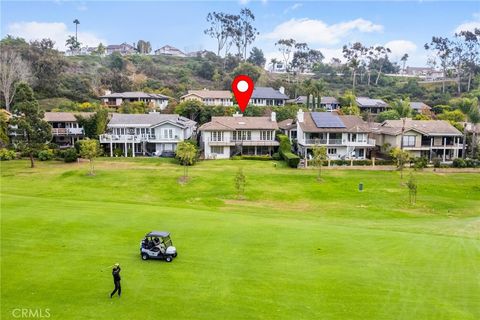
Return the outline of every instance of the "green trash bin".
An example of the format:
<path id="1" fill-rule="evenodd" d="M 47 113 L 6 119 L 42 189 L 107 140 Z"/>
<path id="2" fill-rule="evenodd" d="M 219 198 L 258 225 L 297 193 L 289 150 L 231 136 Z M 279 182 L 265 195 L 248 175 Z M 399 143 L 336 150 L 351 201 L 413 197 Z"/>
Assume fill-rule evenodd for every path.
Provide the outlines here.
<path id="1" fill-rule="evenodd" d="M 364 188 L 363 183 L 359 183 L 358 188 L 358 189 L 361 193 L 363 190 L 363 186 Z"/>

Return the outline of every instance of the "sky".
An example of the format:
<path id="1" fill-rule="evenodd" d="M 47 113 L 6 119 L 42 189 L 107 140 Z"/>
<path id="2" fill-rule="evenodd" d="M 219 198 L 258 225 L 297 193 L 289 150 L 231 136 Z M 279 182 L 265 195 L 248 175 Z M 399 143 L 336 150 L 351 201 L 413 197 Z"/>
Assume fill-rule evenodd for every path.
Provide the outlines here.
<path id="1" fill-rule="evenodd" d="M 244 7 L 251 8 L 256 18 L 254 23 L 260 34 L 253 45 L 262 49 L 268 61 L 281 56 L 274 44 L 278 39 L 291 38 L 308 44 L 310 48 L 319 49 L 325 55 L 327 63 L 333 57 L 342 58 L 341 49 L 343 45 L 359 41 L 366 45 L 385 45 L 392 50 L 391 60 L 398 61 L 405 52 L 409 54 L 408 66 L 423 66 L 427 65 L 428 53 L 424 49 L 424 44 L 434 36 L 453 37 L 455 32 L 480 28 L 480 1 L 299 1 L 247 0 L 213 1 L 67 1 L 62 0 L 46 1 L 1 1 L 0 3 L 0 33 L 2 38 L 8 34 L 31 40 L 49 37 L 54 40 L 58 49 L 65 50 L 65 41 L 69 35 L 75 34 L 74 18 L 79 20 L 78 40 L 84 45 L 95 46 L 99 43 L 107 44 L 134 43 L 141 39 L 150 41 L 154 50 L 168 44 L 187 52 L 206 49 L 216 52 L 216 42 L 202 32 L 209 26 L 205 18 L 210 11 L 237 13 Z"/>

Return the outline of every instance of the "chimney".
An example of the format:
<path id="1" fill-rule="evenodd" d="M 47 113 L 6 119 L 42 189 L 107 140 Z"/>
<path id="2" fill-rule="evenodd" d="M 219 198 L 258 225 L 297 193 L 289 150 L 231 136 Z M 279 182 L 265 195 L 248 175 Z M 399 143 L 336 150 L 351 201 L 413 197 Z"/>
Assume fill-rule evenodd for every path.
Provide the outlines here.
<path id="1" fill-rule="evenodd" d="M 278 91 L 283 94 L 285 94 L 285 88 L 282 86 L 281 86 Z"/>
<path id="2" fill-rule="evenodd" d="M 303 110 L 299 109 L 297 113 L 297 118 L 298 122 L 303 123 L 304 121 L 304 114 Z"/>
<path id="3" fill-rule="evenodd" d="M 276 122 L 276 112 L 272 111 L 271 114 L 271 122 Z"/>
<path id="4" fill-rule="evenodd" d="M 104 90 L 104 95 L 108 95 L 112 93 L 111 90 Z"/>
<path id="5" fill-rule="evenodd" d="M 238 118 L 243 116 L 243 114 L 239 114 L 237 111 L 236 113 L 232 115 L 233 117 Z"/>

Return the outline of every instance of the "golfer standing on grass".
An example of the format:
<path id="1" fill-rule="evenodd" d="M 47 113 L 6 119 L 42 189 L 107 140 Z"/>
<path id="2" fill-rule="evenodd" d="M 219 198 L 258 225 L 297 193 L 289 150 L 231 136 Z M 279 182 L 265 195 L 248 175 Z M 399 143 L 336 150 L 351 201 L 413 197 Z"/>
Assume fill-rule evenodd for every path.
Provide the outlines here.
<path id="1" fill-rule="evenodd" d="M 116 263 L 113 268 L 112 271 L 113 278 L 115 287 L 113 291 L 110 295 L 111 299 L 118 290 L 118 294 L 119 298 L 121 294 L 120 273 L 121 269 L 119 263 Z"/>

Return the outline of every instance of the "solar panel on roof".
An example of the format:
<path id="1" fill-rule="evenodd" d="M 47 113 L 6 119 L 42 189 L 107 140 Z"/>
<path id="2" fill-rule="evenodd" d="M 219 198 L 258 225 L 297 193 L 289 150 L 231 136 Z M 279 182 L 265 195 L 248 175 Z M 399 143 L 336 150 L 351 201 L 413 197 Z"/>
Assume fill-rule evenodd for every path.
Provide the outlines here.
<path id="1" fill-rule="evenodd" d="M 341 119 L 340 119 L 338 115 L 328 112 L 313 112 L 312 111 L 311 116 L 317 127 L 318 128 L 345 128 L 345 126 Z"/>

